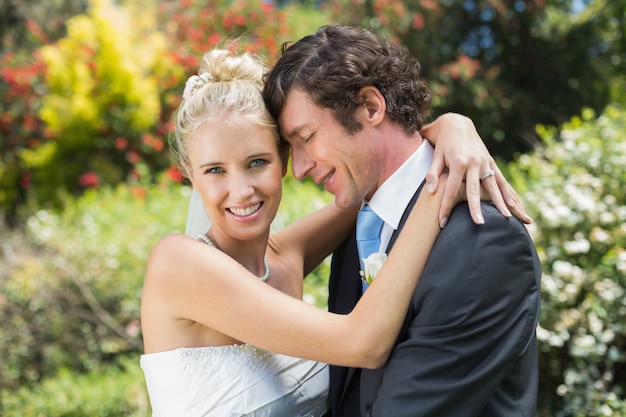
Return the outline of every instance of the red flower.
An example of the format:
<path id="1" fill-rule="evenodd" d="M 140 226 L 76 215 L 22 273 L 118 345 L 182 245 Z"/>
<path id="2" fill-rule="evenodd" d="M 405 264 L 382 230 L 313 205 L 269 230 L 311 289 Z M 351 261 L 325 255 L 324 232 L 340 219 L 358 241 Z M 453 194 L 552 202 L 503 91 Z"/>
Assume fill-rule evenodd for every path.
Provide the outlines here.
<path id="1" fill-rule="evenodd" d="M 171 180 L 178 183 L 183 181 L 184 178 L 178 166 L 174 165 L 171 165 L 166 171 L 166 176 Z"/>
<path id="2" fill-rule="evenodd" d="M 122 150 L 126 148 L 128 146 L 128 142 L 125 138 L 121 137 L 119 137 L 115 139 L 114 146 L 118 149 Z"/>
<path id="3" fill-rule="evenodd" d="M 132 164 L 136 164 L 140 161 L 140 157 L 137 153 L 133 151 L 129 151 L 126 155 L 126 159 Z"/>
<path id="4" fill-rule="evenodd" d="M 246 22 L 245 18 L 242 14 L 235 16 L 234 21 L 235 25 L 242 26 L 244 26 Z"/>
<path id="5" fill-rule="evenodd" d="M 149 133 L 145 133 L 141 136 L 141 140 L 143 144 L 150 147 L 153 141 L 153 136 Z"/>
<path id="6" fill-rule="evenodd" d="M 189 31 L 189 39 L 196 41 L 200 40 L 204 38 L 204 34 L 200 29 L 196 28 L 191 28 Z"/>
<path id="7" fill-rule="evenodd" d="M 89 187 L 93 187 L 94 188 L 98 186 L 100 182 L 100 180 L 96 173 L 89 171 L 82 175 L 79 179 L 79 184 L 83 187 L 85 188 Z"/>
<path id="8" fill-rule="evenodd" d="M 155 138 L 154 139 L 152 142 L 152 146 L 155 151 L 159 152 L 163 150 L 164 148 L 164 143 L 161 139 Z"/>
<path id="9" fill-rule="evenodd" d="M 419 13 L 416 13 L 413 20 L 412 25 L 412 26 L 415 30 L 420 31 L 424 28 L 424 18 L 423 14 Z"/>
<path id="10" fill-rule="evenodd" d="M 232 27 L 232 19 L 228 16 L 223 16 L 222 19 L 222 25 L 225 29 L 230 30 Z"/>
<path id="11" fill-rule="evenodd" d="M 266 13 L 270 12 L 273 10 L 274 6 L 273 1 L 271 0 L 264 0 L 262 4 L 262 10 Z"/>
<path id="12" fill-rule="evenodd" d="M 12 115 L 8 112 L 4 112 L 0 114 L 0 127 L 4 125 L 8 125 L 11 124 L 12 120 Z"/>
<path id="13" fill-rule="evenodd" d="M 131 187 L 131 192 L 135 197 L 140 198 L 142 199 L 146 197 L 147 193 L 146 189 L 140 186 L 136 185 Z"/>
<path id="14" fill-rule="evenodd" d="M 37 122 L 36 117 L 30 114 L 25 114 L 22 122 L 24 127 L 30 131 L 35 130 L 37 126 Z"/>
<path id="15" fill-rule="evenodd" d="M 38 23 L 31 19 L 27 19 L 26 26 L 31 33 L 38 41 L 42 43 L 46 43 L 49 42 L 48 38 Z"/>
<path id="16" fill-rule="evenodd" d="M 23 171 L 19 182 L 19 186 L 23 189 L 28 189 L 30 186 L 32 177 L 30 172 L 28 171 Z"/>

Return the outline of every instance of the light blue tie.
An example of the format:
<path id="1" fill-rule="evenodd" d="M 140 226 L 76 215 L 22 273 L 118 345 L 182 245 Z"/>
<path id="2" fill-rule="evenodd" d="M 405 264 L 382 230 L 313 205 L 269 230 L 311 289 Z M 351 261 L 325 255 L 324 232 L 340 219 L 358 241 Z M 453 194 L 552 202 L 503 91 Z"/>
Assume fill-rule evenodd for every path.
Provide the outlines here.
<path id="1" fill-rule="evenodd" d="M 372 253 L 379 251 L 380 243 L 380 234 L 383 224 L 383 220 L 376 215 L 372 210 L 369 205 L 365 205 L 358 213 L 356 227 L 356 232 L 357 246 L 361 268 L 363 268 L 363 258 L 367 258 Z"/>

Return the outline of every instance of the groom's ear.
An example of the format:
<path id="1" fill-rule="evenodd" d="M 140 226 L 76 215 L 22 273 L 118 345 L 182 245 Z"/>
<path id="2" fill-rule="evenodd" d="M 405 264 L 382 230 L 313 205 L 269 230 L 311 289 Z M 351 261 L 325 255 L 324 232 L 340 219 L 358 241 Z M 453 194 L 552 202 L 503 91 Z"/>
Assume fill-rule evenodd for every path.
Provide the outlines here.
<path id="1" fill-rule="evenodd" d="M 379 124 L 384 120 L 386 113 L 386 101 L 379 89 L 373 86 L 365 86 L 359 91 L 358 96 L 362 104 L 362 111 L 357 110 L 357 114 L 361 122 L 370 124 L 375 126 Z"/>

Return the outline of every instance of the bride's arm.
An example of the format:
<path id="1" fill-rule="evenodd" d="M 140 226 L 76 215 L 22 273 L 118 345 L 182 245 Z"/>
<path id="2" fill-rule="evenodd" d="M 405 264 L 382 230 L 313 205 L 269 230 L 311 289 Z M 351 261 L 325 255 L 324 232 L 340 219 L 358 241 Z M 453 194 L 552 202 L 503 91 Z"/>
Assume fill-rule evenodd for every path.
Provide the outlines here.
<path id="1" fill-rule="evenodd" d="M 349 233 L 354 227 L 359 207 L 343 208 L 337 207 L 335 203 L 331 202 L 324 207 L 309 214 L 299 219 L 280 231 L 271 235 L 269 243 L 276 253 L 287 253 L 291 256 L 301 258 L 304 268 L 304 277 L 308 274 L 338 247 L 347 237 Z"/>
<path id="2" fill-rule="evenodd" d="M 389 355 L 405 317 L 409 303 L 439 230 L 437 216 L 442 193 L 434 195 L 422 193 L 386 262 L 377 277 L 350 314 L 340 315 L 327 312 L 290 297 L 266 285 L 227 255 L 185 236 L 177 235 L 165 238 L 156 246 L 150 257 L 143 296 L 160 301 L 160 310 L 173 317 L 193 320 L 237 339 L 271 351 L 345 366 L 368 367 L 380 367 Z"/>

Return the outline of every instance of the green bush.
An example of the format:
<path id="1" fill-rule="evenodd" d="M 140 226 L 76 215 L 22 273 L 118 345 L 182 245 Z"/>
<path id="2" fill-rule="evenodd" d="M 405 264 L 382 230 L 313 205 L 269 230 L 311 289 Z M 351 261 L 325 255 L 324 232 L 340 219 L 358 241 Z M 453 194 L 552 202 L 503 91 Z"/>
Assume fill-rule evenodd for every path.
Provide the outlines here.
<path id="1" fill-rule="evenodd" d="M 6 240 L 0 253 L 0 314 L 4 324 L 0 330 L 0 355 L 4 364 L 0 369 L 0 387 L 14 387 L 39 381 L 41 377 L 53 375 L 60 369 L 65 368 L 81 371 L 93 369 L 129 351 L 137 352 L 142 349 L 139 319 L 140 298 L 147 257 L 153 245 L 164 235 L 184 229 L 189 189 L 164 180 L 155 186 L 145 187 L 137 184 L 91 190 L 79 199 L 66 198 L 63 212 L 40 210 L 28 219 L 24 233 L 5 231 Z"/>
<path id="2" fill-rule="evenodd" d="M 175 80 L 183 77 L 183 70 L 168 53 L 166 38 L 157 31 L 154 8 L 144 9 L 140 16 L 106 1 L 92 0 L 88 15 L 77 15 L 66 21 L 67 36 L 55 43 L 43 46 L 39 52 L 45 64 L 45 91 L 42 96 L 39 115 L 51 140 L 46 141 L 31 149 L 24 149 L 18 155 L 31 175 L 32 181 L 31 195 L 40 202 L 56 201 L 60 189 L 74 193 L 84 189 L 105 184 L 115 184 L 139 173 L 138 165 L 148 168 L 149 175 L 173 164 L 168 152 L 162 152 L 167 143 L 163 136 L 168 130 L 167 120 L 163 121 L 163 113 L 169 115 L 172 110 L 166 103 L 173 87 L 179 85 Z"/>
<path id="3" fill-rule="evenodd" d="M 86 189 L 115 184 L 147 176 L 152 178 L 164 170 L 173 167 L 173 160 L 168 152 L 163 152 L 172 129 L 172 113 L 179 104 L 185 80 L 197 70 L 201 54 L 217 45 L 228 46 L 226 40 L 239 39 L 242 48 L 260 54 L 269 61 L 276 58 L 282 40 L 290 38 L 286 15 L 271 4 L 260 0 L 236 0 L 225 2 L 208 2 L 201 0 L 176 2 L 88 0 L 86 13 L 74 16 L 65 22 L 66 37 L 50 42 L 44 29 L 32 21 L 28 22 L 26 31 L 35 35 L 41 46 L 32 50 L 6 50 L 0 56 L 0 209 L 5 215 L 0 220 L 16 224 L 22 214 L 22 208 L 26 203 L 59 205 L 63 193 L 78 195 Z"/>
<path id="4" fill-rule="evenodd" d="M 4 417 L 148 417 L 150 413 L 149 400 L 143 379 L 143 375 L 138 363 L 138 356 L 125 358 L 114 366 L 101 367 L 83 375 L 78 375 L 67 370 L 62 370 L 54 377 L 45 379 L 39 385 L 32 389 L 24 387 L 15 391 L 3 390 L 0 394 L 0 410 Z"/>
<path id="5" fill-rule="evenodd" d="M 322 207 L 333 200 L 333 196 L 311 181 L 301 181 L 297 180 L 290 175 L 287 175 L 284 181 L 283 199 L 279 211 L 276 222 L 279 226 L 289 224 L 306 214 L 314 210 Z M 324 309 L 327 309 L 328 293 L 328 280 L 330 272 L 330 256 L 321 265 L 305 278 L 304 285 L 304 300 L 309 303 Z"/>
<path id="6" fill-rule="evenodd" d="M 542 312 L 538 329 L 540 344 L 540 416 L 572 417 L 605 416 L 616 417 L 626 415 L 626 190 L 626 142 L 623 135 L 626 128 L 626 111 L 616 107 L 610 107 L 597 119 L 591 111 L 565 125 L 560 133 L 540 127 L 539 132 L 547 145 L 533 154 L 520 157 L 510 168 L 515 187 L 522 192 L 527 208 L 536 221 L 531 230 L 543 264 L 542 299 Z"/>

